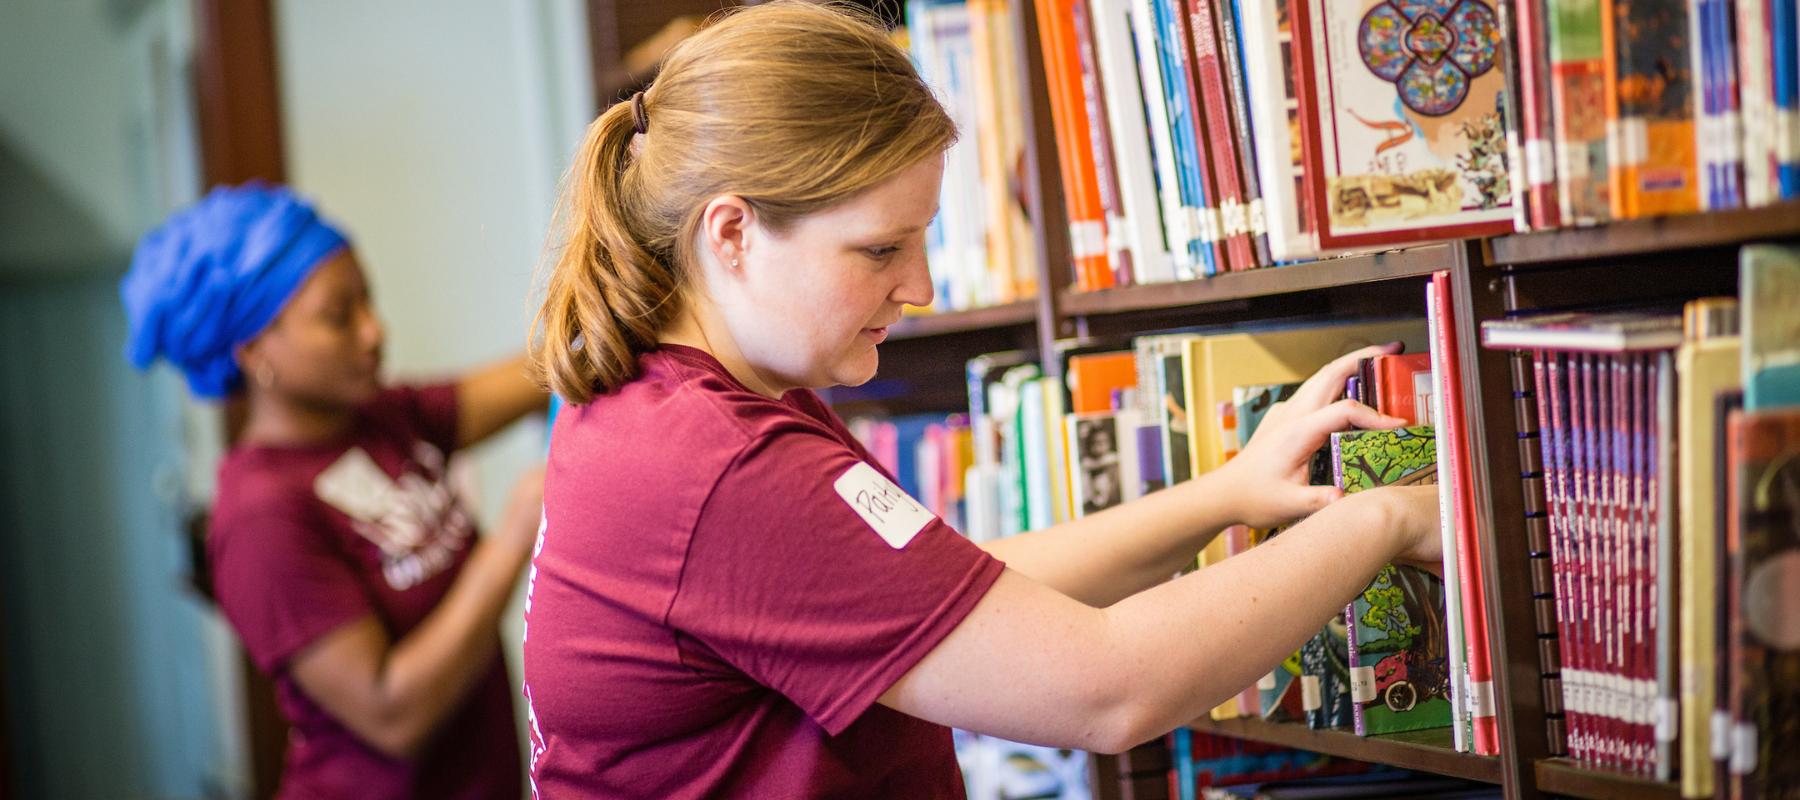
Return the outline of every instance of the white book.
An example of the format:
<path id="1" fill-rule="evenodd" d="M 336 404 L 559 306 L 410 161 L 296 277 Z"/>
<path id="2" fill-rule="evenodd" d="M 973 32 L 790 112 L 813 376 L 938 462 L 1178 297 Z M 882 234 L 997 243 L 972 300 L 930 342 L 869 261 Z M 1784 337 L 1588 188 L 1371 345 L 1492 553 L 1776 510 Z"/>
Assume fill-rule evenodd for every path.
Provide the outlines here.
<path id="1" fill-rule="evenodd" d="M 1279 262 L 1313 258 L 1318 252 L 1316 237 L 1302 232 L 1295 166 L 1292 154 L 1297 146 L 1289 123 L 1290 103 L 1284 88 L 1288 80 L 1281 48 L 1291 45 L 1290 37 L 1278 29 L 1276 0 L 1245 0 L 1241 3 L 1242 51 L 1252 125 L 1257 134 L 1256 163 L 1272 260 Z"/>
<path id="2" fill-rule="evenodd" d="M 1149 129 L 1145 114 L 1145 96 L 1134 49 L 1130 0 L 1092 0 L 1093 30 L 1101 80 L 1107 100 L 1107 115 L 1123 214 L 1122 233 L 1132 254 L 1136 283 L 1174 281 L 1175 269 L 1164 228 L 1154 165 L 1151 158 Z"/>
<path id="3" fill-rule="evenodd" d="M 1773 57 L 1769 25 L 1768 0 L 1736 0 L 1736 33 L 1744 166 L 1743 187 L 1745 204 L 1749 207 L 1769 205 L 1779 199 L 1775 158 L 1775 107 L 1773 97 Z"/>
<path id="4" fill-rule="evenodd" d="M 1446 603 L 1447 643 L 1451 690 L 1453 745 L 1457 752 L 1472 752 L 1472 724 L 1468 702 L 1469 688 L 1464 611 L 1461 598 L 1458 544 L 1453 516 L 1455 484 L 1448 474 L 1440 473 L 1438 484 L 1440 528 Z M 1445 390 L 1443 360 L 1437 351 L 1439 319 L 1427 288 L 1427 311 L 1428 336 L 1432 355 L 1430 414 L 1433 422 L 1442 421 Z M 1449 464 L 1450 438 L 1442 435 L 1435 437 L 1437 464 Z"/>
<path id="5" fill-rule="evenodd" d="M 1177 276 L 1196 274 L 1198 270 L 1186 246 L 1187 212 L 1182 203 L 1175 161 L 1172 125 L 1164 100 L 1166 90 L 1158 58 L 1158 33 L 1150 0 L 1130 0 L 1127 11 L 1133 39 L 1142 96 L 1146 99 L 1144 107 L 1163 226 L 1164 244 L 1171 257 L 1173 273 Z M 1125 149 L 1124 145 L 1115 144 L 1115 151 Z"/>

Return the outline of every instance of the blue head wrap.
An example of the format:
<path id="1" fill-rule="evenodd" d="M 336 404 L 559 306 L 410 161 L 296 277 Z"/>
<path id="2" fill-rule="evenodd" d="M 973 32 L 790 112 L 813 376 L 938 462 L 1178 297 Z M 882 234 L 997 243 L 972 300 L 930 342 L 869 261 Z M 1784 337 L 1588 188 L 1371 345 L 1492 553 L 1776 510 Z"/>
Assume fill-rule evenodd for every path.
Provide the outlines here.
<path id="1" fill-rule="evenodd" d="M 346 237 L 319 217 L 311 206 L 285 188 L 254 181 L 238 187 L 217 187 L 196 204 L 177 213 L 141 239 L 120 289 L 130 328 L 125 354 L 132 365 L 144 370 L 161 354 L 183 371 L 194 394 L 218 399 L 242 384 L 233 349 L 258 335 L 275 317 L 284 304 L 325 257 L 346 246 Z"/>

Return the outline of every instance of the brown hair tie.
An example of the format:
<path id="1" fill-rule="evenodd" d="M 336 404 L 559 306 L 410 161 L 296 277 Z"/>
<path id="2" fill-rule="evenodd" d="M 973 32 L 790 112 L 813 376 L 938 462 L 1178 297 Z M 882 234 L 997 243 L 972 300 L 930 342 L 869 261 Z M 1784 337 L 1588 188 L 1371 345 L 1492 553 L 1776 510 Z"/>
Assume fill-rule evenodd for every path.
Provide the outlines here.
<path id="1" fill-rule="evenodd" d="M 641 135 L 647 133 L 648 121 L 647 113 L 643 104 L 644 91 L 637 91 L 632 98 L 632 112 L 634 120 L 634 128 L 636 133 Z"/>

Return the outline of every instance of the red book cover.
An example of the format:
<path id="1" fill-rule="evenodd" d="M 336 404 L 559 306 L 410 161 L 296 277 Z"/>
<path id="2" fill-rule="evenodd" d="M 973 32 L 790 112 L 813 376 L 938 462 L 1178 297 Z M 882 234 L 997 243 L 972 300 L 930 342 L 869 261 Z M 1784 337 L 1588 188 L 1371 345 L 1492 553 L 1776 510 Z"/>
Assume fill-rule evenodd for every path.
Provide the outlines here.
<path id="1" fill-rule="evenodd" d="M 1561 663 L 1557 665 L 1563 691 L 1561 703 L 1565 719 L 1565 750 L 1573 755 L 1573 743 L 1577 738 L 1575 705 L 1571 693 L 1579 671 L 1575 663 L 1577 648 L 1576 600 L 1570 574 L 1571 549 L 1569 539 L 1567 444 L 1568 429 L 1564 416 L 1566 408 L 1563 385 L 1563 353 L 1539 350 L 1534 353 L 1533 361 L 1536 398 L 1540 421 L 1541 464 L 1546 497 L 1553 587 Z"/>
<path id="2" fill-rule="evenodd" d="M 1179 39 L 1177 51 L 1181 54 L 1182 68 L 1186 72 L 1190 116 L 1194 125 L 1197 143 L 1207 142 L 1214 134 L 1207 123 L 1196 55 L 1194 29 L 1186 4 L 1180 0 L 1170 0 L 1175 30 Z M 1239 268 L 1231 263 L 1220 215 L 1220 193 L 1210 147 L 1197 145 L 1195 159 L 1202 185 L 1203 203 L 1200 211 L 1207 244 L 1212 249 L 1218 273 Z"/>
<path id="3" fill-rule="evenodd" d="M 1107 108 L 1093 34 L 1090 0 L 1072 0 L 1070 8 L 1076 39 L 1091 155 L 1096 168 L 1096 179 L 1107 230 L 1107 252 L 1115 286 L 1127 286 L 1134 283 L 1132 255 L 1123 232 L 1124 213 L 1107 115 Z"/>
<path id="4" fill-rule="evenodd" d="M 1372 359 L 1376 408 L 1382 413 L 1407 419 L 1407 425 L 1431 425 L 1429 397 L 1431 390 L 1432 366 L 1430 352 L 1379 356 Z"/>
<path id="5" fill-rule="evenodd" d="M 1473 506 L 1470 454 L 1467 447 L 1467 423 L 1460 370 L 1459 331 L 1452 301 L 1449 272 L 1437 272 L 1431 284 L 1440 321 L 1436 345 L 1446 396 L 1443 401 L 1445 434 L 1451 438 L 1449 474 L 1454 482 L 1455 516 L 1458 538 L 1458 567 L 1461 574 L 1469 668 L 1470 696 L 1467 700 L 1472 719 L 1474 752 L 1483 755 L 1497 755 L 1500 747 L 1496 720 L 1483 562 Z"/>
<path id="6" fill-rule="evenodd" d="M 1071 6 L 1061 0 L 1034 0 L 1041 46 L 1069 226 L 1071 251 L 1077 287 L 1084 292 L 1113 286 L 1113 278 L 1106 248 L 1106 220 L 1099 193 L 1081 77 Z"/>
<path id="7" fill-rule="evenodd" d="M 1516 59 L 1519 71 L 1520 117 L 1523 139 L 1520 147 L 1526 181 L 1525 189 L 1531 227 L 1539 230 L 1560 227 L 1562 223 L 1558 199 L 1554 142 L 1555 132 L 1550 108 L 1552 79 L 1549 54 L 1546 0 L 1517 0 L 1515 17 L 1517 26 Z"/>
<path id="8" fill-rule="evenodd" d="M 1184 4 L 1191 24 L 1200 108 L 1208 135 L 1203 139 L 1218 195 L 1212 197 L 1221 222 L 1221 232 L 1233 271 L 1254 268 L 1256 263 L 1250 237 L 1247 208 L 1237 153 L 1236 129 L 1231 120 L 1225 86 L 1226 79 L 1218 48 L 1219 36 L 1213 0 L 1190 0 Z"/>
<path id="9" fill-rule="evenodd" d="M 1593 574 L 1596 538 L 1591 527 L 1591 490 L 1589 460 L 1592 428 L 1586 384 L 1591 377 L 1590 354 L 1575 353 L 1567 356 L 1567 397 L 1569 408 L 1570 497 L 1568 527 L 1571 533 L 1574 556 L 1571 562 L 1571 577 L 1576 585 L 1577 625 L 1574 646 L 1576 674 L 1570 677 L 1576 688 L 1576 710 L 1568 723 L 1571 734 L 1570 753 L 1581 760 L 1595 761 L 1599 733 L 1596 692 L 1599 665 L 1595 656 L 1600 638 L 1598 634 L 1598 586 Z"/>

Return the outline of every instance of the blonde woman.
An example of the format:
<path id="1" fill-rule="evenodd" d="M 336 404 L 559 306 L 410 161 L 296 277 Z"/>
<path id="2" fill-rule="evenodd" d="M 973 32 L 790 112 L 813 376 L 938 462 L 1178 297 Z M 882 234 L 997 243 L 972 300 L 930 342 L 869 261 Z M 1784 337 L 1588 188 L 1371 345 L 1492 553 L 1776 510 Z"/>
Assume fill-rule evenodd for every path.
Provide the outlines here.
<path id="1" fill-rule="evenodd" d="M 555 424 L 546 483 L 546 528 L 534 559 L 525 648 L 526 695 L 533 717 L 532 780 L 543 798 L 962 797 L 948 726 L 1061 747 L 1117 752 L 1199 716 L 1274 667 L 1393 558 L 1428 563 L 1438 558 L 1434 491 L 1385 488 L 1340 499 L 1335 489 L 1305 486 L 1305 460 L 1334 429 L 1399 425 L 1354 402 L 1332 402 L 1355 358 L 1334 362 L 1264 422 L 1255 440 L 1225 468 L 1110 511 L 978 548 L 904 496 L 811 389 L 864 383 L 876 372 L 879 346 L 904 307 L 932 301 L 923 248 L 955 126 L 884 33 L 839 10 L 781 1 L 731 14 L 675 49 L 650 89 L 604 113 L 588 130 L 567 191 L 565 249 L 550 278 L 534 358 L 550 386 L 572 404 Z M 1310 515 L 1282 537 L 1198 574 L 1167 580 L 1221 529 L 1240 522 L 1263 528 Z"/>

